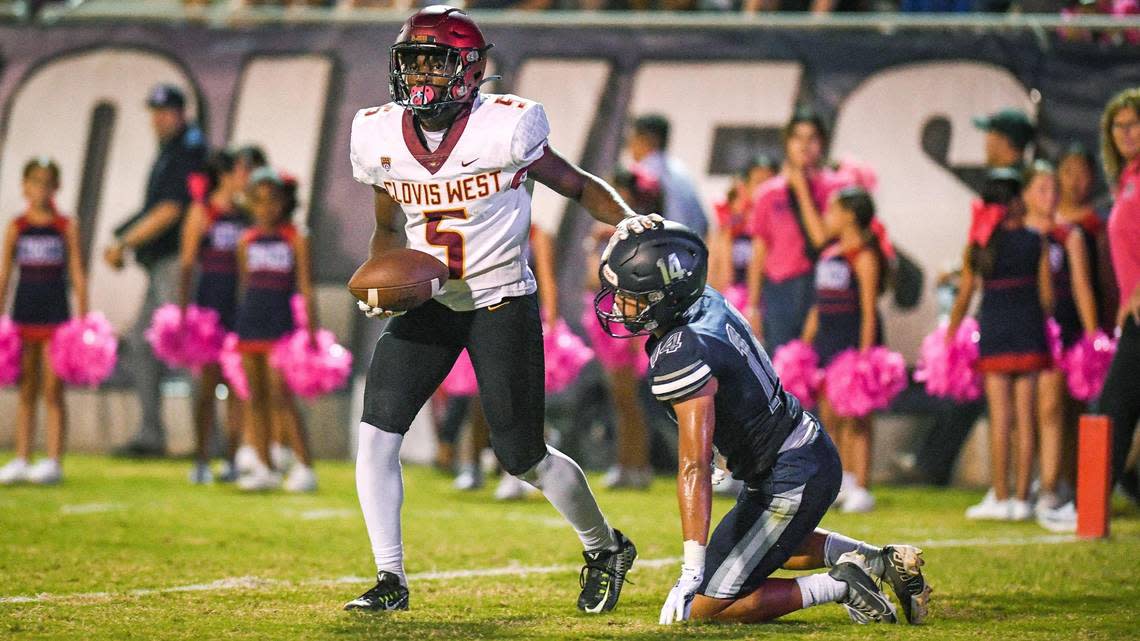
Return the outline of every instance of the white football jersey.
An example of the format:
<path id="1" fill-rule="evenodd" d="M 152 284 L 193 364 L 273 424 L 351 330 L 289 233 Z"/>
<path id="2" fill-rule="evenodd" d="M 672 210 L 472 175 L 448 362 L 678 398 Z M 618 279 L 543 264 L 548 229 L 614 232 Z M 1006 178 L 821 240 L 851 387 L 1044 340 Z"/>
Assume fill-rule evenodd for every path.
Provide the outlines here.
<path id="1" fill-rule="evenodd" d="M 393 103 L 358 111 L 352 124 L 350 155 L 355 180 L 384 189 L 403 208 L 408 247 L 436 256 L 450 268 L 450 278 L 435 298 L 455 311 L 467 311 L 495 304 L 506 297 L 534 293 L 537 285 L 527 263 L 532 199 L 524 186 L 527 168 L 544 154 L 550 127 L 541 104 L 510 95 L 487 94 L 478 97 L 469 114 L 458 117 L 434 151 L 427 149 L 415 129 L 411 111 Z"/>

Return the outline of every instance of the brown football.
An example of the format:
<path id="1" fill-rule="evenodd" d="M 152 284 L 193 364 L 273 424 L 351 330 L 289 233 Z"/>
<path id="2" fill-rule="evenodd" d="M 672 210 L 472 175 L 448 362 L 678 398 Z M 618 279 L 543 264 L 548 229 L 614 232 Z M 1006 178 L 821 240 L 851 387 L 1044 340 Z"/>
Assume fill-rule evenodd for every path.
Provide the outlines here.
<path id="1" fill-rule="evenodd" d="M 394 248 L 368 260 L 360 266 L 348 281 L 348 289 L 355 297 L 371 306 L 391 311 L 406 311 L 419 306 L 431 299 L 449 278 L 448 266 L 429 254 L 409 248 Z"/>

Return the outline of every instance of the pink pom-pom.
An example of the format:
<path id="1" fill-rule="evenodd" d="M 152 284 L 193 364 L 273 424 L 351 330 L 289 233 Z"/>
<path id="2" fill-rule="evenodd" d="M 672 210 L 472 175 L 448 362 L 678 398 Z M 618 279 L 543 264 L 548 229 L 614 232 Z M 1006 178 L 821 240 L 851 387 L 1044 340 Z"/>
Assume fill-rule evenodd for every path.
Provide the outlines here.
<path id="1" fill-rule="evenodd" d="M 0 385 L 7 386 L 17 383 L 20 375 L 22 342 L 16 325 L 9 316 L 1 316 L 0 321 Z"/>
<path id="2" fill-rule="evenodd" d="M 947 326 L 943 324 L 923 340 L 914 378 L 917 382 L 924 382 L 927 393 L 932 396 L 960 401 L 974 401 L 981 396 L 981 377 L 974 366 L 979 358 L 978 341 L 980 337 L 976 320 L 968 316 L 960 325 L 953 340 L 947 345 L 946 338 Z"/>
<path id="3" fill-rule="evenodd" d="M 219 356 L 219 362 L 223 375 L 231 392 L 243 401 L 250 399 L 250 390 L 248 380 L 243 366 L 241 353 L 237 349 L 239 339 L 236 333 L 227 333 L 223 342 L 223 346 Z"/>
<path id="4" fill-rule="evenodd" d="M 49 357 L 53 370 L 60 379 L 68 384 L 95 387 L 110 376 L 116 364 L 118 340 L 105 316 L 98 312 L 92 312 L 82 319 L 74 318 L 61 325 L 55 332 L 49 347 Z"/>
<path id="5" fill-rule="evenodd" d="M 605 332 L 595 314 L 593 297 L 587 296 L 580 319 L 596 358 L 606 371 L 611 372 L 625 368 L 632 368 L 640 376 L 644 376 L 648 370 L 648 358 L 644 348 L 647 337 L 638 337 L 627 339 L 614 338 Z"/>
<path id="6" fill-rule="evenodd" d="M 850 157 L 840 159 L 835 170 L 837 177 L 837 183 L 842 182 L 844 186 L 857 185 L 869 192 L 874 192 L 878 183 L 877 173 L 873 167 L 859 160 Z"/>
<path id="7" fill-rule="evenodd" d="M 1063 358 L 1063 352 L 1062 331 L 1058 322 L 1053 318 L 1048 318 L 1046 322 L 1046 337 L 1050 355 L 1055 367 L 1061 367 Z"/>
<path id="8" fill-rule="evenodd" d="M 724 294 L 727 301 L 739 311 L 743 311 L 747 309 L 748 301 L 747 285 L 744 283 L 737 283 L 730 286 Z"/>
<path id="9" fill-rule="evenodd" d="M 459 355 L 452 369 L 441 385 L 441 389 L 449 396 L 459 397 L 464 396 L 472 396 L 478 393 L 478 387 L 472 363 L 466 349 L 463 349 Z"/>
<path id="10" fill-rule="evenodd" d="M 846 417 L 863 417 L 878 409 L 885 409 L 893 398 L 906 387 L 907 381 L 905 361 L 901 354 L 882 347 L 875 347 L 862 354 L 851 348 L 839 354 L 825 370 L 826 393 L 833 408 L 838 415 Z"/>
<path id="11" fill-rule="evenodd" d="M 1062 363 L 1066 376 L 1068 387 L 1074 398 L 1081 401 L 1089 401 L 1099 396 L 1116 350 L 1116 340 L 1099 330 L 1092 338 L 1084 336 L 1072 346 L 1064 356 Z"/>
<path id="12" fill-rule="evenodd" d="M 172 367 L 188 367 L 194 369 L 217 361 L 225 336 L 216 310 L 191 305 L 186 308 L 185 317 L 178 305 L 168 304 L 158 308 L 153 315 L 150 327 L 146 330 L 145 335 L 157 358 Z"/>
<path id="13" fill-rule="evenodd" d="M 798 339 L 777 348 L 772 359 L 773 365 L 785 390 L 797 397 L 805 408 L 812 409 L 815 405 L 816 395 L 823 380 L 823 373 L 819 367 L 819 357 L 811 345 Z"/>
<path id="14" fill-rule="evenodd" d="M 545 373 L 545 388 L 548 393 L 556 394 L 566 389 L 578 376 L 581 370 L 594 356 L 594 351 L 569 329 L 564 320 L 558 319 L 550 330 L 544 333 Z"/>
<path id="15" fill-rule="evenodd" d="M 320 328 L 311 339 L 308 329 L 299 329 L 284 337 L 275 344 L 269 356 L 269 364 L 282 373 L 285 382 L 293 393 L 304 398 L 314 398 L 342 388 L 351 373 L 352 355 L 336 341 L 336 336 L 330 331 Z"/>

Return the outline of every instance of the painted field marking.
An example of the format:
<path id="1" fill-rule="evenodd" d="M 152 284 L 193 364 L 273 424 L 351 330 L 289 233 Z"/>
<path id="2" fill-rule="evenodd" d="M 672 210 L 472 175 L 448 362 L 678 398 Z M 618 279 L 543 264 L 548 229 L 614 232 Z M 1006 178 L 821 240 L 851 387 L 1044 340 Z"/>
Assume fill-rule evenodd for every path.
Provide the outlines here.
<path id="1" fill-rule="evenodd" d="M 312 579 L 298 582 L 249 576 L 229 577 L 206 583 L 156 588 L 130 590 L 122 592 L 96 592 L 61 594 L 14 595 L 0 597 L 0 604 L 18 604 L 66 601 L 70 603 L 184 592 L 206 592 L 241 589 L 250 590 L 280 587 L 320 587 L 350 584 L 366 584 L 373 581 L 373 577 L 347 576 L 328 579 Z M 580 565 L 525 566 L 514 564 L 500 567 L 457 570 L 425 571 L 408 575 L 408 581 L 432 581 L 507 576 L 525 577 L 531 575 L 543 575 L 577 571 Z M 931 540 L 916 542 L 920 548 L 960 548 L 1006 546 L 1053 545 L 1077 542 L 1077 537 L 1069 535 L 1040 535 L 1038 536 Z M 682 557 L 637 560 L 635 568 L 658 568 L 680 563 Z"/>

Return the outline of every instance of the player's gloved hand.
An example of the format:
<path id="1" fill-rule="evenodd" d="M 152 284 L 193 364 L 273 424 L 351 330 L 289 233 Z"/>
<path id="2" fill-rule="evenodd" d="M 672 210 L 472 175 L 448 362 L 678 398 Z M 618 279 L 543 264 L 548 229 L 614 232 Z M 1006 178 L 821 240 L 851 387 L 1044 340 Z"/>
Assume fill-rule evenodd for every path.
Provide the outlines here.
<path id="1" fill-rule="evenodd" d="M 712 465 L 711 480 L 711 485 L 718 486 L 729 477 L 728 471 L 717 465 L 715 460 Z"/>
<path id="2" fill-rule="evenodd" d="M 362 301 L 357 301 L 358 308 L 369 318 L 391 318 L 402 315 L 407 312 L 403 311 L 395 311 L 387 310 L 377 307 L 373 307 Z"/>
<path id="3" fill-rule="evenodd" d="M 631 234 L 639 234 L 649 229 L 655 228 L 665 221 L 662 216 L 655 214 L 641 215 L 625 218 L 616 225 L 616 230 L 615 235 L 619 240 L 627 238 Z"/>
<path id="4" fill-rule="evenodd" d="M 689 619 L 692 602 L 703 579 L 703 568 L 682 565 L 680 577 L 671 590 L 661 611 L 659 623 L 665 625 Z"/>
<path id="5" fill-rule="evenodd" d="M 626 218 L 617 223 L 615 231 L 610 238 L 602 254 L 602 261 L 607 260 L 614 246 L 621 240 L 628 238 L 630 234 L 638 234 L 661 225 L 665 221 L 659 214 L 650 214 L 648 215 L 640 215 Z"/>

